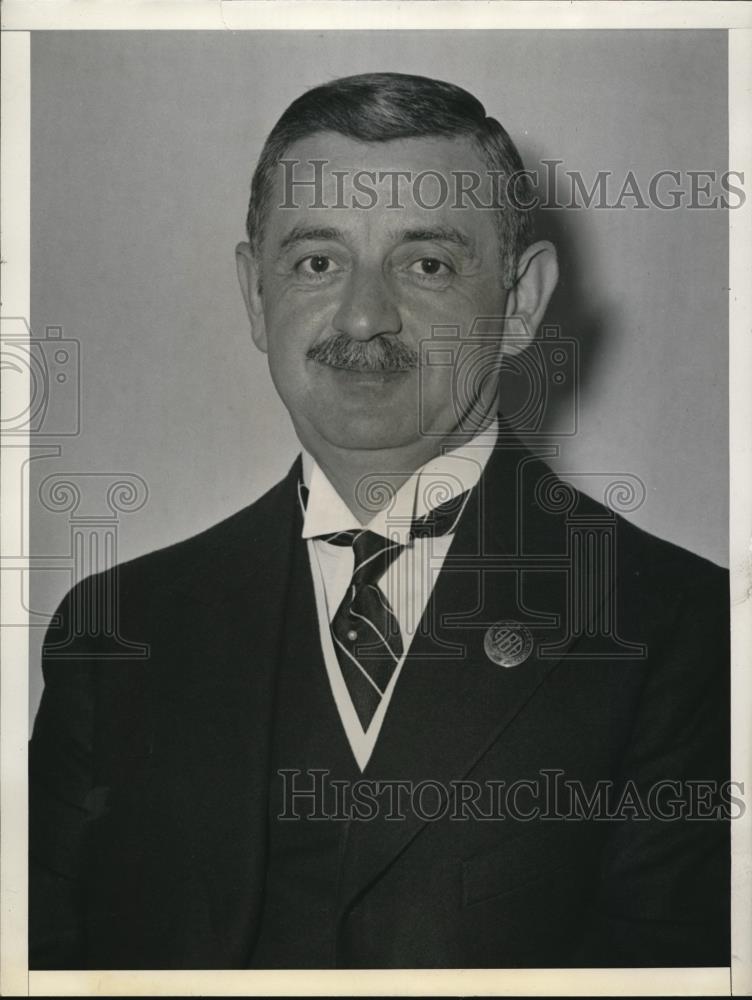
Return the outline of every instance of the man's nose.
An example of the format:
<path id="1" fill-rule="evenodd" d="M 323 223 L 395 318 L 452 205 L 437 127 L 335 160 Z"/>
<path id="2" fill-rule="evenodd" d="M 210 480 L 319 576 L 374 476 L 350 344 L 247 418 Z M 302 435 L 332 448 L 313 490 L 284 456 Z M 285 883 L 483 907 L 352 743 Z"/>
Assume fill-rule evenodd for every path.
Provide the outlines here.
<path id="1" fill-rule="evenodd" d="M 401 331 L 401 318 L 383 273 L 377 268 L 355 268 L 349 277 L 343 290 L 343 296 L 333 320 L 333 324 L 336 330 L 358 340 L 369 340 L 381 334 L 395 334 Z"/>

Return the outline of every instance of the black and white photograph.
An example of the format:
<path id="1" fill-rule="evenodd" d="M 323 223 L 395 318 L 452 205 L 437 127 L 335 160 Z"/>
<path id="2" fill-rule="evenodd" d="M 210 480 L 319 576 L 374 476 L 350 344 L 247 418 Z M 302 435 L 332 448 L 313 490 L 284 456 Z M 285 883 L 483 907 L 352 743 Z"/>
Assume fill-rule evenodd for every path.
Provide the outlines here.
<path id="1" fill-rule="evenodd" d="M 3 379 L 3 720 L 3 800 L 4 962 L 23 966 L 6 995 L 95 994 L 144 970 L 135 992 L 168 993 L 178 981 L 211 996 L 227 971 L 243 972 L 238 992 L 454 992 L 456 970 L 477 970 L 476 995 L 525 991 L 574 992 L 745 995 L 750 988 L 749 655 L 750 371 L 749 327 L 751 5 L 675 4 L 639 21 L 640 5 L 343 3 L 222 4 L 219 25 L 86 22 L 25 21 L 17 3 L 4 24 L 6 126 L 22 137 L 17 158 L 3 151 L 4 208 Z"/>

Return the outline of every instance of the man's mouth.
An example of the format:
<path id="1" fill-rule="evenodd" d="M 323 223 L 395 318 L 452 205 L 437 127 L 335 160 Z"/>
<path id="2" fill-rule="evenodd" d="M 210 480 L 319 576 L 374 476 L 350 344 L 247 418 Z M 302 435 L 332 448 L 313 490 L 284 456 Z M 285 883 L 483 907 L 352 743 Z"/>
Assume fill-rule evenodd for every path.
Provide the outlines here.
<path id="1" fill-rule="evenodd" d="M 361 376 L 365 375 L 370 376 L 382 376 L 396 374 L 406 374 L 413 370 L 414 366 L 396 365 L 384 365 L 376 367 L 372 365 L 364 365 L 340 364 L 322 361 L 320 363 L 337 371 L 348 373 Z"/>

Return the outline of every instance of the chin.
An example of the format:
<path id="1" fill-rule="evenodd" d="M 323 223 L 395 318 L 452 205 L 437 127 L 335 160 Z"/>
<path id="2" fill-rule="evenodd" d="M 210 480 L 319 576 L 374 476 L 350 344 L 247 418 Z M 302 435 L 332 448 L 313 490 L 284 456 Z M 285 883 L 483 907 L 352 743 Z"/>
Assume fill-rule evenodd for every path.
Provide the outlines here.
<path id="1" fill-rule="evenodd" d="M 357 417 L 350 414 L 340 420 L 331 422 L 319 432 L 332 446 L 352 451 L 396 449 L 408 445 L 418 437 L 418 428 L 414 426 L 414 417 L 409 421 L 399 421 L 393 413 L 379 419 L 371 415 Z"/>
<path id="2" fill-rule="evenodd" d="M 415 439 L 415 435 L 400 435 L 385 433 L 377 433 L 364 431 L 358 432 L 350 429 L 329 437 L 330 443 L 339 448 L 354 451 L 370 450 L 375 451 L 396 449 L 407 445 Z"/>

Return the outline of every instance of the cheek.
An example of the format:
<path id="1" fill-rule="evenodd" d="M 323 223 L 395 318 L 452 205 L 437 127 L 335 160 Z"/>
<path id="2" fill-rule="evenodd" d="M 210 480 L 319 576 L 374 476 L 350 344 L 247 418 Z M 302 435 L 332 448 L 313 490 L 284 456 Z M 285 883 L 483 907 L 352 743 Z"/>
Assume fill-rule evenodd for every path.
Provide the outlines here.
<path id="1" fill-rule="evenodd" d="M 439 329 L 421 345 L 420 352 L 422 363 L 420 370 L 421 391 L 420 396 L 423 414 L 453 414 L 458 418 L 468 413 L 481 403 L 485 405 L 492 401 L 498 390 L 501 363 L 500 340 L 481 333 L 468 335 L 464 329 L 461 337 L 452 336 L 452 324 L 447 324 L 449 329 Z"/>
<path id="2" fill-rule="evenodd" d="M 431 352 L 429 348 L 423 355 L 423 361 L 419 373 L 420 384 L 419 405 L 426 416 L 453 409 L 453 405 L 455 373 L 451 365 L 430 363 Z"/>
<path id="3" fill-rule="evenodd" d="M 309 346 L 331 325 L 331 317 L 336 310 L 336 305 L 332 300 L 331 295 L 317 294 L 304 294 L 283 287 L 271 289 L 264 307 L 265 320 L 269 342 L 278 341 L 283 344 L 289 343 Z"/>
<path id="4" fill-rule="evenodd" d="M 419 289 L 400 289 L 395 297 L 403 322 L 403 329 L 408 330 L 419 339 L 430 338 L 434 327 L 457 327 L 463 338 L 471 334 L 477 317 L 503 316 L 505 300 L 493 283 L 482 284 L 474 282 L 458 282 L 453 286 L 442 291 L 426 291 Z"/>

